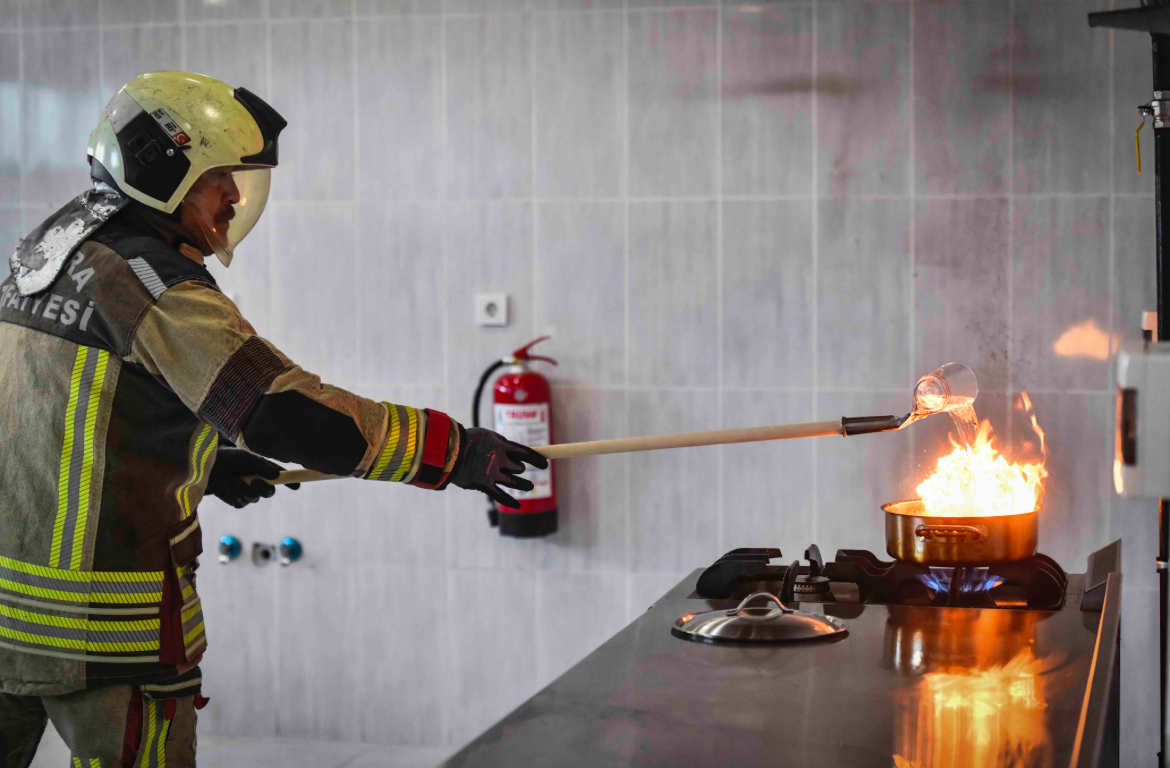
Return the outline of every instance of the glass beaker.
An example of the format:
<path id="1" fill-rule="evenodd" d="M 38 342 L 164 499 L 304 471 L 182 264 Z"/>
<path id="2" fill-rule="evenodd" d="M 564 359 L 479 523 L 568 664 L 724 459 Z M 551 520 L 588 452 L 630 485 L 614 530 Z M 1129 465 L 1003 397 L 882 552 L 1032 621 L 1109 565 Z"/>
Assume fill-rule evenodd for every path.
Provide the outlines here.
<path id="1" fill-rule="evenodd" d="M 950 412 L 963 443 L 969 447 L 974 443 L 978 425 L 973 405 L 978 393 L 978 385 L 975 375 L 971 369 L 961 363 L 951 362 L 942 366 L 932 373 L 922 376 L 915 385 L 913 394 L 915 411 L 914 416 L 921 418 L 927 415 L 944 412 Z"/>
<path id="2" fill-rule="evenodd" d="M 972 370 L 961 363 L 951 362 L 942 366 L 935 371 L 920 378 L 914 387 L 914 405 L 917 412 L 925 414 L 932 414 L 971 406 L 978 394 L 978 386 L 976 378 Z"/>

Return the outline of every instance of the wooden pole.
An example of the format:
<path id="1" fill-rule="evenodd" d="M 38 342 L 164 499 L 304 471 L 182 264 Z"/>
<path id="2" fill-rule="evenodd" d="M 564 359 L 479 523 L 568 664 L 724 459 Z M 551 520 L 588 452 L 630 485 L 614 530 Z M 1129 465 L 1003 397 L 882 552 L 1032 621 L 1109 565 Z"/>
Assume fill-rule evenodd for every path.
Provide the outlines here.
<path id="1" fill-rule="evenodd" d="M 626 438 L 562 444 L 538 447 L 533 450 L 550 459 L 556 459 L 680 448 L 814 437 L 844 434 L 840 420 L 820 422 L 673 434 L 646 437 Z M 279 477 L 268 482 L 277 485 L 335 479 L 339 476 L 303 469 L 282 472 Z"/>
<path id="2" fill-rule="evenodd" d="M 841 421 L 825 421 L 821 422 L 674 434 L 646 437 L 626 438 L 554 445 L 533 448 L 548 459 L 555 459 L 667 449 L 813 437 L 843 434 Z"/>

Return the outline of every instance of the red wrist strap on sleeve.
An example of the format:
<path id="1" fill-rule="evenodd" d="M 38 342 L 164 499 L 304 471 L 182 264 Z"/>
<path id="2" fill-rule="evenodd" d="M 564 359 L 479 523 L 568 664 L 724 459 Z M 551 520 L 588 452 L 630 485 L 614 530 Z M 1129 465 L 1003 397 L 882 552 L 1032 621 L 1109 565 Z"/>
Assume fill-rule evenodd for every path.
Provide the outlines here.
<path id="1" fill-rule="evenodd" d="M 451 464 L 450 470 L 444 473 L 436 490 L 443 490 L 450 484 L 455 468 L 460 464 L 459 460 L 464 452 L 466 447 L 466 431 L 459 423 L 452 420 L 452 424 L 455 432 L 455 451 L 454 460 Z"/>
<path id="2" fill-rule="evenodd" d="M 419 469 L 411 484 L 422 488 L 433 489 L 438 487 L 444 479 L 444 467 L 446 463 L 451 420 L 449 416 L 442 412 L 425 409 L 428 416 L 427 429 L 422 448 L 422 455 Z"/>

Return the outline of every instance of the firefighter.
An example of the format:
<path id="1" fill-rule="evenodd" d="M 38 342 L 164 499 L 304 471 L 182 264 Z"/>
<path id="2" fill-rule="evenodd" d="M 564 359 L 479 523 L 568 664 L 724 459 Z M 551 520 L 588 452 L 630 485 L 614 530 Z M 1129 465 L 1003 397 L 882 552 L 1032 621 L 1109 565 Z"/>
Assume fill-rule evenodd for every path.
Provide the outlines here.
<path id="1" fill-rule="evenodd" d="M 523 465 L 548 466 L 542 456 L 489 430 L 465 428 L 440 411 L 372 401 L 320 381 L 262 338 L 218 287 L 204 260 L 213 254 L 225 265 L 262 213 L 285 119 L 250 91 L 192 73 L 156 72 L 135 78 L 111 99 L 89 141 L 92 188 L 64 206 L 24 239 L 10 259 L 11 275 L 0 286 L 0 728 L 0 766 L 27 766 L 50 719 L 71 750 L 73 766 L 193 765 L 196 710 L 202 703 L 199 664 L 207 643 L 194 573 L 202 546 L 197 506 L 207 492 L 239 507 L 275 490 L 256 476 L 274 479 L 282 468 L 262 456 L 328 473 L 441 490 L 449 484 L 481 491 L 504 505 L 519 506 L 503 489 L 531 490 Z"/>

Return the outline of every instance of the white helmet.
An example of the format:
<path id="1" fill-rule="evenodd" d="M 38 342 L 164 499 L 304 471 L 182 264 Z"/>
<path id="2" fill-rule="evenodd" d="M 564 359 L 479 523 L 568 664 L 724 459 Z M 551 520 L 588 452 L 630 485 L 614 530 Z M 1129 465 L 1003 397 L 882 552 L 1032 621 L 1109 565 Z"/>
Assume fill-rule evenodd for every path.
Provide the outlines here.
<path id="1" fill-rule="evenodd" d="M 93 177 L 112 186 L 134 200 L 170 215 L 176 211 L 192 186 L 208 169 L 230 167 L 240 195 L 230 222 L 212 223 L 202 214 L 196 216 L 217 256 L 226 267 L 231 261 L 233 249 L 255 225 L 267 201 L 271 169 L 278 164 L 278 134 L 288 124 L 271 106 L 244 88 L 234 88 L 218 80 L 189 72 L 157 72 L 141 75 L 122 88 L 108 103 L 90 137 L 88 153 Z"/>

